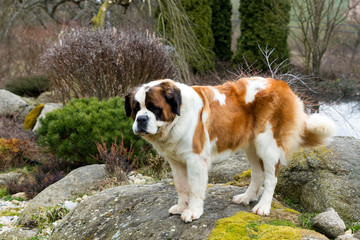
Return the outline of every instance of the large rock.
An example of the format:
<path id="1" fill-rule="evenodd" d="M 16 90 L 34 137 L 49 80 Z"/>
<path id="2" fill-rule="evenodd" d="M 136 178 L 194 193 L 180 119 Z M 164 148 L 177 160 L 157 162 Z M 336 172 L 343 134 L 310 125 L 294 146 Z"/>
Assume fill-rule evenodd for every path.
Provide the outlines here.
<path id="1" fill-rule="evenodd" d="M 32 222 L 32 218 L 34 214 L 38 214 L 39 208 L 44 207 L 49 207 L 53 206 L 57 204 L 63 203 L 67 200 L 72 199 L 79 196 L 90 192 L 90 191 L 98 188 L 99 181 L 105 178 L 107 175 L 103 164 L 93 164 L 95 165 L 84 166 L 70 172 L 67 176 L 55 183 L 51 185 L 38 194 L 35 198 L 30 201 L 27 206 L 23 211 L 20 216 L 20 224 L 27 225 Z"/>
<path id="2" fill-rule="evenodd" d="M 37 131 L 40 127 L 41 126 L 40 119 L 41 118 L 45 118 L 46 114 L 62 107 L 64 105 L 57 103 L 46 103 L 44 106 L 44 107 L 41 112 L 41 113 L 37 119 L 37 121 L 33 129 L 33 131 Z"/>
<path id="3" fill-rule="evenodd" d="M 0 234 L 0 239 L 5 240 L 17 240 L 34 239 L 38 239 L 34 237 L 36 237 L 38 230 L 36 229 L 29 229 L 17 228 L 13 228 Z"/>
<path id="4" fill-rule="evenodd" d="M 6 183 L 12 181 L 16 181 L 20 179 L 22 175 L 21 173 L 17 173 L 12 172 L 8 173 L 1 173 L 0 176 L 0 187 L 6 185 Z"/>
<path id="5" fill-rule="evenodd" d="M 328 237 L 331 238 L 335 238 L 339 236 L 344 234 L 346 228 L 345 224 L 338 214 L 337 214 L 333 208 L 329 208 L 326 212 L 321 213 L 312 219 L 312 228 L 324 234 Z"/>
<path id="6" fill-rule="evenodd" d="M 209 171 L 209 182 L 212 183 L 225 183 L 230 182 L 234 180 L 234 176 L 243 172 L 249 169 L 251 167 L 250 166 L 246 158 L 244 153 L 238 153 L 233 156 L 225 160 L 219 161 L 212 163 L 212 165 Z"/>
<path id="7" fill-rule="evenodd" d="M 299 200 L 300 205 L 308 211 L 315 212 L 322 212 L 331 207 L 345 220 L 356 221 L 360 218 L 360 197 L 359 193 L 360 185 L 360 166 L 359 162 L 360 156 L 360 140 L 352 137 L 336 137 L 330 146 L 320 148 L 304 150 L 299 150 L 294 156 L 293 160 L 285 167 L 280 167 L 278 178 L 277 191 L 283 195 L 290 198 Z"/>
<path id="8" fill-rule="evenodd" d="M 33 106 L 30 105 L 20 97 L 6 90 L 2 89 L 0 89 L 0 115 L 16 114 L 20 114 L 20 118 L 25 119 L 26 115 L 30 112 L 33 107 Z"/>
<path id="9" fill-rule="evenodd" d="M 225 186 L 215 185 L 208 188 L 204 214 L 201 218 L 191 223 L 185 223 L 181 220 L 179 215 L 169 216 L 168 209 L 177 202 L 177 196 L 174 185 L 169 181 L 164 181 L 156 184 L 140 186 L 124 186 L 111 189 L 105 190 L 83 201 L 63 219 L 54 232 L 51 239 L 74 239 L 78 240 L 85 239 L 206 239 L 214 227 L 218 219 L 231 216 L 239 211 L 250 211 L 252 208 L 239 205 L 231 204 L 231 200 L 234 195 L 242 192 L 246 189 L 233 186 Z"/>

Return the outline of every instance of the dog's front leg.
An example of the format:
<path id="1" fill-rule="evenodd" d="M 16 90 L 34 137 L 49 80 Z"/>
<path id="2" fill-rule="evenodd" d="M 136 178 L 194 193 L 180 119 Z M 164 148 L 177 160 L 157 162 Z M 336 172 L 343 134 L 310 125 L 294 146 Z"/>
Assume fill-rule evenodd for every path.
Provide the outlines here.
<path id="1" fill-rule="evenodd" d="M 189 201 L 188 206 L 183 212 L 181 216 L 182 220 L 186 222 L 192 222 L 192 220 L 198 219 L 203 213 L 203 208 L 206 191 L 208 179 L 208 161 L 207 161 L 198 155 L 192 155 L 187 161 L 187 171 L 189 187 Z"/>
<path id="2" fill-rule="evenodd" d="M 174 179 L 175 185 L 178 195 L 178 203 L 170 208 L 169 211 L 170 214 L 182 214 L 185 209 L 187 208 L 189 200 L 189 190 L 187 173 L 187 169 L 185 164 L 178 162 L 169 161 L 172 171 Z"/>

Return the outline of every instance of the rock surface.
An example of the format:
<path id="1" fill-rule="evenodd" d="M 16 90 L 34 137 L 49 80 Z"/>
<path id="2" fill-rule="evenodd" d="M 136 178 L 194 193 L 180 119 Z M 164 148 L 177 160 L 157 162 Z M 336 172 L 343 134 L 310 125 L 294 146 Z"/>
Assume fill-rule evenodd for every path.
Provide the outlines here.
<path id="1" fill-rule="evenodd" d="M 22 175 L 21 173 L 17 173 L 11 172 L 9 173 L 4 173 L 0 174 L 0 186 L 2 186 L 6 185 L 6 182 L 9 181 L 15 180 L 19 179 Z"/>
<path id="2" fill-rule="evenodd" d="M 354 237 L 355 238 L 360 239 L 360 230 L 358 231 L 353 235 Z"/>
<path id="3" fill-rule="evenodd" d="M 294 154 L 293 160 L 289 163 L 287 167 L 282 166 L 279 170 L 278 181 L 276 191 L 287 197 L 294 199 L 299 199 L 299 203 L 306 211 L 313 212 L 322 212 L 331 207 L 345 220 L 356 221 L 360 218 L 360 195 L 358 190 L 360 189 L 360 150 L 360 140 L 352 137 L 335 137 L 331 146 L 313 149 L 301 150 Z"/>
<path id="4" fill-rule="evenodd" d="M 234 195 L 242 192 L 246 189 L 240 187 L 215 185 L 208 188 L 204 214 L 201 218 L 191 223 L 184 223 L 178 215 L 169 216 L 168 210 L 172 205 L 176 204 L 177 196 L 174 185 L 172 185 L 170 180 L 151 185 L 137 186 L 124 186 L 106 190 L 86 199 L 82 202 L 61 221 L 50 239 L 101 239 L 206 239 L 214 227 L 218 219 L 231 216 L 239 211 L 251 211 L 251 208 L 240 205 L 231 204 L 231 200 Z"/>
<path id="5" fill-rule="evenodd" d="M 234 180 L 234 176 L 243 172 L 249 169 L 251 167 L 250 166 L 245 156 L 245 154 L 240 152 L 229 158 L 225 160 L 219 161 L 212 163 L 212 165 L 209 171 L 209 182 L 212 183 L 225 183 L 230 182 Z"/>
<path id="6" fill-rule="evenodd" d="M 6 90 L 2 89 L 0 89 L 0 115 L 15 114 L 20 114 L 21 119 L 25 119 L 26 115 L 30 112 L 30 110 L 34 107 L 30 105 L 20 97 Z"/>
<path id="7" fill-rule="evenodd" d="M 44 106 L 44 107 L 41 112 L 41 113 L 37 119 L 36 123 L 33 129 L 33 131 L 37 131 L 40 127 L 41 126 L 40 119 L 41 118 L 45 118 L 46 114 L 62 107 L 64 105 L 57 103 L 46 103 Z"/>
<path id="8" fill-rule="evenodd" d="M 354 237 L 355 236 L 348 234 L 350 235 L 345 234 L 347 235 L 342 235 L 336 238 L 335 240 L 358 240 L 358 239 Z"/>
<path id="9" fill-rule="evenodd" d="M 330 238 L 335 238 L 339 236 L 344 234 L 346 228 L 345 224 L 338 214 L 336 213 L 334 209 L 330 208 L 332 209 L 329 209 L 325 212 L 321 213 L 313 218 L 312 221 L 312 227 L 316 230 Z"/>
<path id="10" fill-rule="evenodd" d="M 20 240 L 31 239 L 36 236 L 36 235 L 38 231 L 35 229 L 29 229 L 17 228 L 13 228 L 8 231 L 4 232 L 6 233 L 1 234 L 1 239 L 4 240 Z"/>
<path id="11" fill-rule="evenodd" d="M 83 194 L 88 193 L 92 190 L 97 188 L 100 180 L 104 179 L 107 175 L 103 164 L 93 164 L 95 165 L 84 166 L 70 172 L 67 176 L 55 183 L 51 185 L 38 194 L 34 199 L 32 199 L 23 211 L 20 216 L 20 224 L 27 225 L 31 219 L 33 215 L 38 213 L 40 207 L 50 207 Z"/>

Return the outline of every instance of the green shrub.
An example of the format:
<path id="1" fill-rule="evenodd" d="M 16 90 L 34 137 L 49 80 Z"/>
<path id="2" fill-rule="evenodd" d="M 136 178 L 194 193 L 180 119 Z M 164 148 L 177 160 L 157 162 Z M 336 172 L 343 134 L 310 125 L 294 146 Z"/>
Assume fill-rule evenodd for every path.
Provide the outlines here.
<path id="1" fill-rule="evenodd" d="M 41 113 L 42 109 L 44 108 L 44 104 L 39 104 L 33 109 L 29 112 L 25 119 L 24 124 L 24 129 L 27 130 L 32 130 L 34 127 L 36 123 L 37 119 Z"/>
<path id="2" fill-rule="evenodd" d="M 134 150 L 134 155 L 139 157 L 140 162 L 144 160 L 144 149 L 150 146 L 139 136 L 134 135 L 132 131 L 132 120 L 126 117 L 123 99 L 116 97 L 106 100 L 100 101 L 96 98 L 82 99 L 74 100 L 64 107 L 47 114 L 45 119 L 40 120 L 42 125 L 38 131 L 40 138 L 40 143 L 48 145 L 51 151 L 59 158 L 65 159 L 71 163 L 80 164 L 90 164 L 95 162 L 93 157 L 98 153 L 96 143 L 101 142 L 101 136 L 108 147 L 117 139 L 121 140 L 123 135 L 124 146 L 130 148 L 131 145 Z"/>
<path id="3" fill-rule="evenodd" d="M 232 9 L 232 5 L 230 0 L 213 0 L 211 5 L 212 11 L 212 23 L 211 28 L 213 32 L 215 43 L 214 51 L 217 57 L 221 60 L 230 60 L 232 56 L 231 45 L 231 40 L 232 28 L 231 21 Z"/>
<path id="4" fill-rule="evenodd" d="M 34 75 L 35 76 L 20 77 L 12 80 L 5 84 L 5 89 L 17 95 L 23 96 L 36 97 L 42 93 L 43 92 L 49 90 L 49 81 L 46 77 Z"/>
<path id="5" fill-rule="evenodd" d="M 289 30 L 288 26 L 290 19 L 290 0 L 270 0 L 266 1 L 262 0 L 241 0 L 239 9 L 241 25 L 240 24 L 241 35 L 238 41 L 237 51 L 233 61 L 236 63 L 244 63 L 244 58 L 253 67 L 264 71 L 269 70 L 267 65 L 264 60 L 265 59 L 259 48 L 263 49 L 274 50 L 269 59 L 270 64 L 274 61 L 279 64 L 285 60 L 289 59 L 290 52 L 287 43 L 287 39 Z"/>

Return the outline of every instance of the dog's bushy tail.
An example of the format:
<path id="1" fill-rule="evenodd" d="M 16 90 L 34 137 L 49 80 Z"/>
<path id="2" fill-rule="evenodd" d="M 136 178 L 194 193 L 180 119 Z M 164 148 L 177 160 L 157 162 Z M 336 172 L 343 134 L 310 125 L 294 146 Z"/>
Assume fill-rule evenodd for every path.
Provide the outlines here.
<path id="1" fill-rule="evenodd" d="M 313 114 L 308 117 L 306 121 L 305 126 L 304 132 L 302 138 L 303 141 L 301 145 L 303 147 L 312 147 L 320 145 L 325 145 L 329 144 L 332 140 L 333 135 L 334 136 L 336 128 L 335 124 L 332 120 L 327 117 L 317 114 Z"/>

